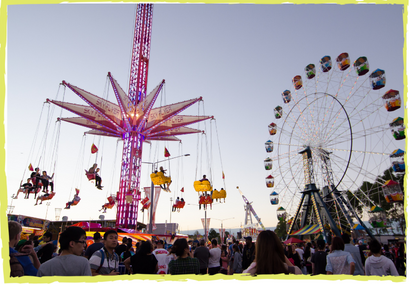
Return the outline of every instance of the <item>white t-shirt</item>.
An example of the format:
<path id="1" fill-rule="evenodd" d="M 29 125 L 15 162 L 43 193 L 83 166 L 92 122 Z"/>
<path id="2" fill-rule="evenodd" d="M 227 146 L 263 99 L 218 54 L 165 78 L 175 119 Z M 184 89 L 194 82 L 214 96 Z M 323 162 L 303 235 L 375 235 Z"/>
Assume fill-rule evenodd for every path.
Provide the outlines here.
<path id="1" fill-rule="evenodd" d="M 158 262 L 158 270 L 157 274 L 167 274 L 168 269 L 168 265 L 170 260 L 167 256 L 168 255 L 168 251 L 166 249 L 160 248 L 159 249 L 155 249 L 152 253 L 156 258 Z"/>
<path id="2" fill-rule="evenodd" d="M 210 268 L 216 267 L 220 267 L 220 261 L 221 253 L 221 249 L 216 247 L 209 250 L 210 254 L 208 266 Z"/>
<path id="3" fill-rule="evenodd" d="M 301 260 L 303 260 L 303 256 L 304 252 L 303 249 L 299 248 L 296 248 L 296 252 L 297 251 L 299 255 Z"/>

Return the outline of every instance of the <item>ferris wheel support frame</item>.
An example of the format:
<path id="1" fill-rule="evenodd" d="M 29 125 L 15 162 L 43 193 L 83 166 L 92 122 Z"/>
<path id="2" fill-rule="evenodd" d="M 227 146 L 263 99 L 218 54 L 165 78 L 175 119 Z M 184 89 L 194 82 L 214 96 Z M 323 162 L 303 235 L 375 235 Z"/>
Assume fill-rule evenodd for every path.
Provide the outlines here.
<path id="1" fill-rule="evenodd" d="M 306 225 L 307 221 L 310 211 L 312 203 L 315 214 L 324 237 L 325 241 L 328 242 L 327 236 L 327 232 L 324 226 L 322 217 L 319 208 L 323 208 L 331 229 L 337 236 L 342 236 L 336 225 L 333 219 L 316 186 L 314 181 L 313 166 L 311 150 L 308 145 L 304 150 L 298 153 L 303 155 L 303 163 L 304 173 L 305 189 L 302 193 L 302 196 L 295 215 L 291 223 L 287 232 L 287 237 L 289 237 L 292 230 L 301 212 L 301 222 L 300 227 L 302 228 Z M 301 235 L 301 239 L 304 237 Z"/>

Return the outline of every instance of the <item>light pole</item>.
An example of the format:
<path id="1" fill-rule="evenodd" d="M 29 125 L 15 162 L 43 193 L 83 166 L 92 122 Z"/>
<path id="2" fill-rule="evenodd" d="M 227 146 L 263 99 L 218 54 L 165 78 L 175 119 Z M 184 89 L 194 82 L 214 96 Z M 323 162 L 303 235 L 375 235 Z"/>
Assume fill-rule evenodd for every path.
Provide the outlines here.
<path id="1" fill-rule="evenodd" d="M 223 243 L 224 238 L 223 225 L 223 221 L 231 219 L 234 219 L 234 217 L 230 217 L 232 218 L 221 219 L 213 218 L 213 219 L 221 221 L 221 243 Z"/>
<path id="2" fill-rule="evenodd" d="M 151 200 L 150 209 L 150 213 L 149 220 L 150 218 L 149 228 L 149 232 L 147 233 L 152 234 L 153 232 L 153 218 L 152 220 L 153 215 L 153 211 L 154 195 L 154 184 L 152 180 L 151 182 L 151 195 L 150 202 Z M 159 163 L 173 159 L 185 156 L 190 156 L 190 154 L 184 154 L 186 155 L 182 155 L 174 157 L 159 161 L 155 162 L 141 162 L 143 163 L 152 165 L 152 172 L 154 172 L 154 167 Z"/>
<path id="3" fill-rule="evenodd" d="M 169 223 L 171 228 L 170 232 L 172 233 L 172 227 L 171 220 L 171 216 L 173 208 L 173 203 L 172 202 L 173 200 L 171 196 L 170 198 L 170 222 Z"/>

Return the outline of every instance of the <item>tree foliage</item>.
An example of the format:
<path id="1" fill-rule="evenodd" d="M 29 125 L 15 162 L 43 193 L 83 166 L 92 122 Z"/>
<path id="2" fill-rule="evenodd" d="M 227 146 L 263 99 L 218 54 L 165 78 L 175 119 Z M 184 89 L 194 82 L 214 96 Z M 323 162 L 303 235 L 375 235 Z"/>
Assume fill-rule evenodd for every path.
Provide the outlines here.
<path id="1" fill-rule="evenodd" d="M 385 198 L 383 192 L 382 187 L 387 180 L 393 180 L 399 182 L 402 191 L 404 192 L 404 175 L 396 175 L 391 167 L 390 169 L 385 170 L 383 174 L 377 177 L 374 183 L 366 181 L 363 182 L 359 189 L 358 189 L 352 193 L 348 192 L 347 194 L 353 208 L 359 217 L 362 218 L 365 210 L 369 210 L 374 204 L 384 210 L 383 213 L 369 213 L 369 215 L 374 214 L 385 214 L 387 222 L 387 226 L 391 228 L 392 232 L 394 232 L 393 226 L 397 224 L 401 232 L 405 232 L 406 226 L 404 214 L 403 202 L 388 203 Z M 376 228 L 376 234 L 388 232 L 387 228 Z"/>
<path id="2" fill-rule="evenodd" d="M 287 223 L 285 219 L 282 219 L 281 221 L 280 219 L 275 230 L 274 231 L 279 238 L 281 239 L 285 239 L 287 235 L 287 231 L 286 224 Z"/>

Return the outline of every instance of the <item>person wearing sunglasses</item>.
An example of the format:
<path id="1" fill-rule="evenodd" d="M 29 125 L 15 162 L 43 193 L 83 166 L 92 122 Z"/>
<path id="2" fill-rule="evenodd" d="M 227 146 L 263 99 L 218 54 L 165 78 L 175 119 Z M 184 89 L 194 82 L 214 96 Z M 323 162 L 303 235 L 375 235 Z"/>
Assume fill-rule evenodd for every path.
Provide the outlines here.
<path id="1" fill-rule="evenodd" d="M 81 227 L 68 227 L 65 231 L 61 233 L 59 241 L 61 254 L 43 263 L 38 270 L 37 275 L 38 276 L 92 276 L 91 272 L 90 265 L 87 259 L 81 255 L 86 245 L 86 233 Z"/>

